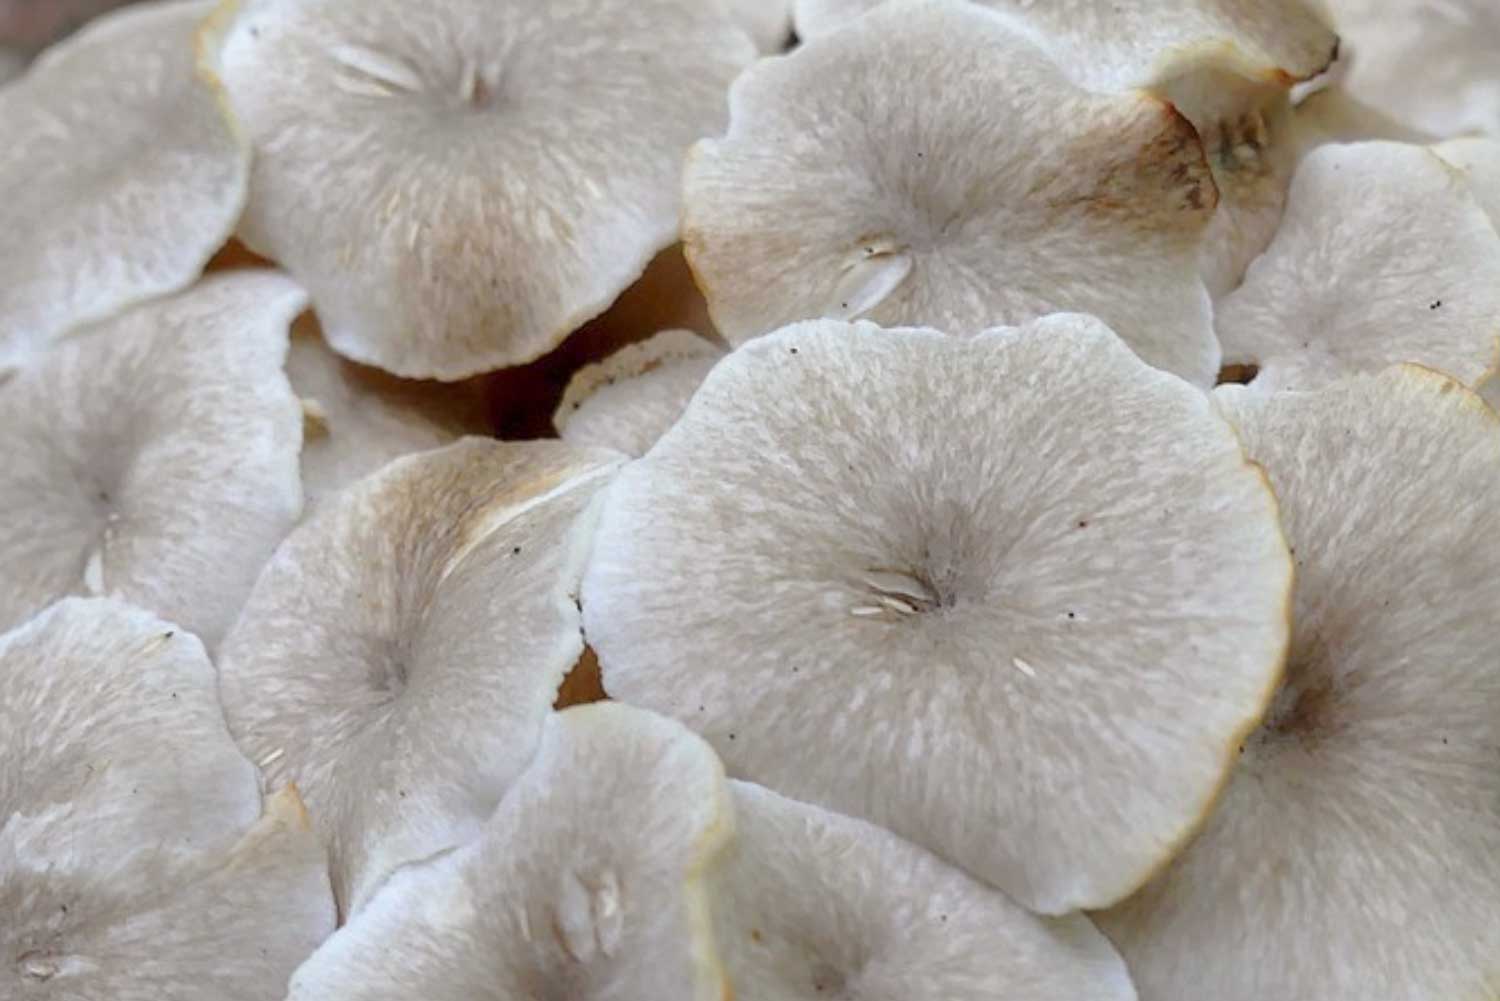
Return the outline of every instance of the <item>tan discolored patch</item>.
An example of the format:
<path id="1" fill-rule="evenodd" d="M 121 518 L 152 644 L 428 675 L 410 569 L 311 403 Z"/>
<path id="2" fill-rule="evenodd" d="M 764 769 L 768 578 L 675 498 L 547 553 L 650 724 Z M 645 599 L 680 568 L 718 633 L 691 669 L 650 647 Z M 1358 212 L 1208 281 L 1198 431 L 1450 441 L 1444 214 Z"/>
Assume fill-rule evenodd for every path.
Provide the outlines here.
<path id="1" fill-rule="evenodd" d="M 1170 102 L 1144 97 L 1111 130 L 1119 139 L 1111 148 L 1110 158 L 1100 165 L 1097 179 L 1089 183 L 1082 196 L 1053 200 L 1054 207 L 1065 205 L 1081 207 L 1087 214 L 1106 216 L 1155 229 L 1170 228 L 1197 231 L 1209 223 L 1220 197 L 1204 147 L 1191 122 Z M 1094 132 L 1080 138 L 1091 155 L 1098 156 L 1098 135 Z"/>
<path id="2" fill-rule="evenodd" d="M 561 710 L 572 706 L 607 701 L 609 697 L 603 686 L 601 672 L 596 653 L 591 647 L 585 646 L 583 653 L 575 665 L 563 679 L 553 709 Z"/>

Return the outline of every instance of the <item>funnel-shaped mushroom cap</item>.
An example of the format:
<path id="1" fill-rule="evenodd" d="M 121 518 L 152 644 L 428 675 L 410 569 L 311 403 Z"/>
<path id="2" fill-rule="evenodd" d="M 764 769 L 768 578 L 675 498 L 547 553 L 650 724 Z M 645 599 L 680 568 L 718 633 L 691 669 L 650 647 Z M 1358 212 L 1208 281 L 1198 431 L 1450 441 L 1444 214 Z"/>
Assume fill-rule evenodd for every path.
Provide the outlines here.
<path id="1" fill-rule="evenodd" d="M 574 375 L 552 420 L 561 437 L 576 444 L 607 447 L 634 456 L 642 455 L 675 423 L 703 379 L 724 354 L 724 350 L 687 330 L 671 330 L 626 347 L 601 362 L 585 366 Z"/>
<path id="2" fill-rule="evenodd" d="M 230 122 L 215 84 L 196 74 L 193 34 L 212 3 L 146 3 L 104 18 L 44 55 L 22 79 L 0 90 L 0 368 L 14 367 L 68 329 L 109 316 L 125 306 L 188 286 L 232 230 L 246 197 L 250 150 Z"/>
<path id="3" fill-rule="evenodd" d="M 1500 23 L 1500 6 L 1489 0 L 1330 0 L 1340 33 L 1347 44 L 1351 63 L 1344 83 L 1355 96 L 1398 117 L 1413 126 L 1445 136 L 1478 131 L 1500 136 Z"/>
<path id="4" fill-rule="evenodd" d="M 197 638 L 150 614 L 107 599 L 66 599 L 0 639 L 0 893 L 0 996 L 38 1001 L 71 1001 L 82 998 L 261 1001 L 333 930 L 335 913 L 322 850 L 306 825 L 294 793 L 270 799 L 262 821 L 254 769 L 233 746 L 218 706 L 213 668 Z"/>
<path id="5" fill-rule="evenodd" d="M 334 887 L 346 912 L 356 910 L 391 869 L 471 840 L 530 757 L 561 681 L 583 650 L 575 595 L 590 520 L 579 517 L 623 457 L 555 442 L 511 443 L 466 439 L 441 450 L 401 459 L 329 500 L 280 547 L 258 582 L 220 656 L 221 689 L 232 733 L 273 783 L 296 782 L 333 852 Z"/>
<path id="6" fill-rule="evenodd" d="M 1500 140 L 1477 138 L 1463 138 L 1438 144 L 1433 149 L 1442 159 L 1465 172 L 1472 192 L 1496 228 L 1500 230 Z"/>
<path id="7" fill-rule="evenodd" d="M 1271 246 L 1251 267 L 1243 285 L 1221 303 L 1216 322 L 1227 362 L 1257 365 L 1261 373 L 1253 385 L 1266 389 L 1313 389 L 1347 373 L 1377 370 L 1391 363 L 1415 360 L 1472 383 L 1488 368 L 1500 323 L 1500 238 L 1461 172 L 1424 147 L 1374 142 L 1320 147 L 1303 159 L 1294 180 L 1286 217 Z"/>
<path id="8" fill-rule="evenodd" d="M 265 561 L 295 522 L 302 506 L 297 463 L 302 415 L 283 371 L 290 321 L 306 302 L 303 292 L 282 275 L 266 271 L 216 276 L 175 297 L 152 301 L 67 338 L 0 389 L 0 590 L 0 628 L 16 624 L 58 598 L 71 594 L 115 595 L 178 622 L 213 647 L 232 621 Z"/>
<path id="9" fill-rule="evenodd" d="M 951 0 L 891 4 L 788 55 L 756 63 L 734 85 L 730 134 L 696 146 L 686 174 L 684 243 L 719 330 L 734 344 L 799 319 L 866 317 L 886 325 L 927 324 L 962 334 L 1067 308 L 1098 314 L 1148 362 L 1206 385 L 1219 365 L 1208 297 L 1196 267 L 1201 236 L 1214 211 L 1216 193 L 1196 132 L 1169 104 L 1141 94 L 1103 96 L 1080 91 L 1016 26 L 977 7 Z M 921 74 L 893 73 L 892 66 L 923 66 Z"/>
<path id="10" fill-rule="evenodd" d="M 792 796 L 879 823 L 931 849 L 1034 909 L 1052 914 L 1113 901 L 1137 887 L 1195 828 L 1213 800 L 1243 733 L 1257 722 L 1281 671 L 1291 570 L 1271 494 L 1203 393 L 1141 363 L 1096 319 L 1064 315 L 968 338 L 831 321 L 807 322 L 747 344 L 716 366 L 676 426 L 610 488 L 583 588 L 584 624 L 611 696 L 679 717 L 709 738 L 732 772 Z"/>
<path id="11" fill-rule="evenodd" d="M 348 357 L 404 376 L 454 379 L 536 358 L 609 305 L 676 236 L 682 157 L 692 141 L 723 128 L 728 84 L 756 51 L 720 4 L 691 0 L 439 0 L 414 6 L 405 0 L 245 0 L 225 27 L 217 58 L 220 73 L 257 150 L 243 235 L 252 248 L 280 262 L 309 287 L 331 346 Z"/>
<path id="12" fill-rule="evenodd" d="M 1493 765 L 1500 738 L 1500 665 L 1494 655 L 1494 610 L 1500 603 L 1500 422 L 1473 394 L 1432 371 L 1408 366 L 1302 394 L 1222 393 L 1223 405 L 1277 490 L 1297 561 L 1296 623 L 1288 676 L 1264 727 L 1245 743 L 1242 761 L 1221 806 L 1188 852 L 1138 896 L 1100 919 L 1123 951 L 1144 997 L 1162 1001 L 1315 998 L 1325 1001 L 1442 1001 L 1493 996 L 1500 935 L 1500 775 Z"/>
<path id="13" fill-rule="evenodd" d="M 917 847 L 881 828 L 783 797 L 760 786 L 734 782 L 735 838 L 709 883 L 717 942 L 737 997 L 752 1001 L 812 1001 L 833 996 L 858 1001 L 994 1001 L 1055 1001 L 1060 998 L 1135 1001 L 1136 995 L 1122 959 L 1084 915 L 1042 919 Z"/>
<path id="14" fill-rule="evenodd" d="M 466 433 L 483 434 L 486 430 L 480 398 L 472 385 L 454 385 L 401 379 L 341 358 L 322 341 L 319 325 L 313 314 L 305 314 L 295 323 L 286 368 L 291 385 L 302 401 L 304 413 L 304 439 L 301 464 L 306 518 L 324 498 L 376 471 L 395 458 L 448 445 Z"/>
<path id="15" fill-rule="evenodd" d="M 776 53 L 785 48 L 791 36 L 792 26 L 792 0 L 728 0 L 728 6 L 731 16 L 748 33 L 763 53 Z"/>
<path id="16" fill-rule="evenodd" d="M 1218 212 L 1202 244 L 1204 281 L 1215 295 L 1223 295 L 1237 285 L 1249 263 L 1268 243 L 1280 218 L 1296 154 L 1289 123 L 1288 90 L 1293 83 L 1321 73 L 1333 59 L 1338 45 L 1317 0 L 1173 0 L 1167 3 L 1103 3 L 1098 0 L 985 0 L 977 5 L 1015 18 L 1078 85 L 1103 93 L 1126 93 L 1143 87 L 1167 98 L 1193 123 L 1201 137 L 1221 197 Z M 817 36 L 875 6 L 874 0 L 800 0 L 797 25 L 804 36 Z"/>
<path id="17" fill-rule="evenodd" d="M 702 881 L 731 831 L 730 803 L 721 767 L 708 746 L 676 723 L 624 706 L 600 703 L 548 716 L 536 758 L 506 795 L 477 842 L 456 853 L 397 873 L 365 909 L 310 959 L 294 976 L 288 1001 L 506 1001 L 526 997 L 566 998 L 570 1001 L 719 1001 L 730 996 L 716 961 Z"/>

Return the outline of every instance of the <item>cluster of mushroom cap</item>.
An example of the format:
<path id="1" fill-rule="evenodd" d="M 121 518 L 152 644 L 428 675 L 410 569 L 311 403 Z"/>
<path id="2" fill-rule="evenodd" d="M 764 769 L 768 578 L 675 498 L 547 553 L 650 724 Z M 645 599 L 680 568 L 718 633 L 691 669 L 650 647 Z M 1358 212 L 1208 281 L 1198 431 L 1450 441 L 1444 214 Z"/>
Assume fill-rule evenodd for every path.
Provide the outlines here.
<path id="1" fill-rule="evenodd" d="M 0 200 L 0 707 L 0 986 L 22 998 L 638 998 L 1177 999 L 1486 997 L 1500 981 L 1500 819 L 1492 767 L 1500 683 L 1484 634 L 1500 587 L 1500 420 L 1500 128 L 1493 11 L 1467 0 L 1428 18 L 1419 3 L 1179 0 L 1150 9 L 1082 0 L 491 1 L 144 3 L 89 24 L 0 91 L 0 195 L 31 185 L 46 162 L 48 197 Z M 530 379 L 560 441 L 495 442 L 490 397 Z M 1419 87 L 1400 83 L 1433 44 L 1454 57 Z"/>

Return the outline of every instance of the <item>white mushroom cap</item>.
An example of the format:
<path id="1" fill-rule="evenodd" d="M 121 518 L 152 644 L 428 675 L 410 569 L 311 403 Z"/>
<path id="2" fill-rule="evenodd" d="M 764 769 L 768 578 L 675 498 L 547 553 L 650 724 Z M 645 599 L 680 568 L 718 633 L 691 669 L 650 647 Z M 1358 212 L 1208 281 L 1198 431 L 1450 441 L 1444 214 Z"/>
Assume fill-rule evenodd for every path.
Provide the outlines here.
<path id="1" fill-rule="evenodd" d="M 566 998 L 570 1001 L 719 1001 L 730 996 L 715 958 L 703 879 L 731 831 L 730 805 L 721 767 L 706 744 L 675 723 L 626 707 L 601 703 L 548 716 L 535 760 L 506 795 L 475 844 L 428 864 L 406 868 L 294 975 L 288 1001 L 410 1001 L 509 1001 L 524 997 Z"/>
<path id="2" fill-rule="evenodd" d="M 1346 373 L 1377 370 L 1392 363 L 1413 361 L 1439 368 L 1470 384 L 1488 368 L 1500 322 L 1500 239 L 1462 174 L 1424 147 L 1374 142 L 1319 147 L 1302 160 L 1294 180 L 1286 217 L 1271 246 L 1251 267 L 1242 286 L 1220 303 L 1216 323 L 1227 363 L 1258 365 L 1257 387 L 1270 390 L 1315 388 Z"/>
<path id="3" fill-rule="evenodd" d="M 480 396 L 473 386 L 404 380 L 345 360 L 330 350 L 323 340 L 316 316 L 306 313 L 294 324 L 286 368 L 291 385 L 302 401 L 304 416 L 304 439 L 301 464 L 306 518 L 324 498 L 372 473 L 396 458 L 450 444 L 466 433 L 483 434 L 486 430 Z"/>
<path id="4" fill-rule="evenodd" d="M 1209 62 L 1250 79 L 1291 81 L 1310 78 L 1326 69 L 1338 40 L 1328 26 L 1321 0 L 1158 0 L 1152 3 L 1101 3 L 1096 0 L 977 0 L 975 5 L 1022 17 L 1056 55 L 1060 63 L 1085 86 L 1100 91 L 1120 91 L 1152 86 L 1177 75 L 1181 68 L 1195 62 Z M 795 28 L 804 39 L 820 36 L 881 5 L 880 0 L 795 0 Z"/>
<path id="5" fill-rule="evenodd" d="M 839 31 L 751 67 L 734 85 L 729 136 L 697 145 L 685 176 L 684 244 L 719 330 L 734 344 L 800 319 L 865 317 L 886 325 L 921 323 L 964 334 L 1062 309 L 1095 312 L 1147 361 L 1206 386 L 1219 367 L 1209 299 L 1196 266 L 1201 238 L 1217 198 L 1197 134 L 1170 105 L 1140 93 L 1109 97 L 1081 92 L 1017 26 L 967 3 L 922 1 L 886 5 Z M 923 74 L 892 74 L 891 66 L 923 65 Z"/>
<path id="6" fill-rule="evenodd" d="M 1109 903 L 1132 891 L 1191 834 L 1213 802 L 1242 734 L 1257 723 L 1281 674 L 1291 570 L 1271 494 L 1203 393 L 1140 362 L 1095 319 L 1064 315 L 968 338 L 831 321 L 805 322 L 739 348 L 713 370 L 676 426 L 609 488 L 583 588 L 584 623 L 612 697 L 679 717 L 710 740 L 733 773 L 795 797 L 876 822 L 924 846 L 1044 914 Z"/>
<path id="7" fill-rule="evenodd" d="M 322 849 L 307 828 L 294 792 L 270 799 L 262 821 L 254 769 L 233 746 L 218 706 L 213 668 L 197 638 L 154 616 L 109 599 L 66 599 L 0 638 L 0 909 L 0 996 L 40 1001 L 86 998 L 263 1000 L 333 930 L 335 914 Z"/>
<path id="8" fill-rule="evenodd" d="M 1433 142 L 1435 137 L 1397 121 L 1381 110 L 1366 104 L 1353 97 L 1339 84 L 1311 93 L 1295 106 L 1294 121 L 1298 143 L 1304 151 L 1327 142 L 1345 143 L 1372 140 L 1384 140 L 1420 144 Z"/>
<path id="9" fill-rule="evenodd" d="M 194 70 L 194 32 L 213 4 L 205 2 L 143 4 L 105 17 L 43 55 L 24 77 L 0 91 L 0 289 L 0 370 L 16 367 L 56 337 L 77 325 L 109 317 L 125 306 L 187 287 L 232 231 L 246 198 L 250 149 L 230 121 L 216 85 Z"/>
<path id="10" fill-rule="evenodd" d="M 1347 44 L 1351 59 L 1344 82 L 1352 94 L 1416 127 L 1445 136 L 1477 131 L 1500 137 L 1500 24 L 1500 6 L 1489 0 L 1330 0 L 1339 30 Z"/>
<path id="11" fill-rule="evenodd" d="M 1465 172 L 1471 190 L 1493 224 L 1500 230 L 1500 140 L 1477 138 L 1465 138 L 1440 143 L 1434 147 L 1434 152 L 1445 161 Z"/>
<path id="12" fill-rule="evenodd" d="M 792 35 L 792 12 L 793 0 L 727 0 L 730 14 L 741 27 L 748 32 L 762 53 L 777 53 L 785 48 Z"/>
<path id="13" fill-rule="evenodd" d="M 335 891 L 346 914 L 358 910 L 384 877 L 400 865 L 470 841 L 532 754 L 562 678 L 583 651 L 575 592 L 591 519 L 579 517 L 624 457 L 554 442 L 506 443 L 466 438 L 444 449 L 401 459 L 329 500 L 281 546 L 264 571 L 219 657 L 222 693 L 231 732 L 273 783 L 296 782 L 332 850 Z"/>
<path id="14" fill-rule="evenodd" d="M 115 595 L 179 623 L 213 647 L 233 620 L 266 560 L 300 515 L 301 495 L 298 468 L 302 417 L 283 370 L 290 321 L 304 307 L 305 294 L 282 274 L 263 270 L 213 276 L 183 293 L 137 306 L 105 322 L 71 335 L 0 388 L 0 531 L 0 628 L 17 624 L 58 598 L 72 594 Z"/>
<path id="15" fill-rule="evenodd" d="M 756 53 L 721 5 L 692 0 L 437 0 L 416 7 L 404 0 L 245 0 L 225 28 L 217 64 L 257 150 L 243 236 L 251 248 L 280 262 L 309 287 L 331 346 L 347 357 L 404 376 L 452 379 L 537 358 L 611 303 L 676 236 L 682 155 L 692 141 L 722 128 L 728 83 Z"/>
<path id="16" fill-rule="evenodd" d="M 1471 393 L 1430 370 L 1409 366 L 1337 383 L 1317 393 L 1264 395 L 1226 386 L 1219 399 L 1276 488 L 1297 561 L 1296 620 L 1288 678 L 1264 727 L 1247 742 L 1236 777 L 1205 831 L 1170 869 L 1131 901 L 1099 919 L 1122 951 L 1144 997 L 1162 1001 L 1249 1001 L 1275 997 L 1337 1001 L 1431 1001 L 1492 996 L 1500 938 L 1500 774 L 1493 765 L 1500 738 L 1500 664 L 1494 655 L 1494 610 L 1500 602 L 1500 420 Z"/>
<path id="17" fill-rule="evenodd" d="M 674 424 L 704 378 L 724 354 L 723 349 L 686 330 L 670 330 L 624 348 L 603 361 L 583 367 L 572 378 L 552 420 L 561 438 L 576 444 L 606 447 L 633 456 L 641 456 Z"/>
<path id="18" fill-rule="evenodd" d="M 1005 897 L 882 828 L 788 799 L 756 785 L 734 782 L 735 838 L 709 883 L 717 941 L 737 997 L 755 1001 L 813 1001 L 830 996 L 858 1001 L 899 998 L 905 1001 L 1054 1001 L 1068 997 L 1093 1001 L 1135 1001 L 1136 994 L 1121 957 L 1084 915 L 1049 920 L 1032 915 Z"/>
<path id="19" fill-rule="evenodd" d="M 1171 0 L 1165 3 L 1104 3 L 1097 0 L 984 0 L 976 5 L 1016 19 L 1078 85 L 1103 93 L 1124 93 L 1145 88 L 1170 100 L 1194 125 L 1203 141 L 1221 198 L 1215 219 L 1202 244 L 1203 272 L 1210 291 L 1221 296 L 1237 285 L 1250 261 L 1267 245 L 1279 221 L 1295 157 L 1287 94 L 1294 83 L 1322 73 L 1333 60 L 1338 43 L 1318 0 Z M 804 37 L 821 35 L 876 6 L 875 0 L 799 0 L 797 24 Z"/>

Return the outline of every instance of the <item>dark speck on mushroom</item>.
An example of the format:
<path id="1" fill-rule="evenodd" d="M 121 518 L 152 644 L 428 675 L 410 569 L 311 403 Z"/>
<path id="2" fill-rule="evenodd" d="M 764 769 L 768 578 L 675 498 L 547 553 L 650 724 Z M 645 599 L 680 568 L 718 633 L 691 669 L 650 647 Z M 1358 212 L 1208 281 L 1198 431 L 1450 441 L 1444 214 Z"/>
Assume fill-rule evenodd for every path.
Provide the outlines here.
<path id="1" fill-rule="evenodd" d="M 1440 308 L 1443 304 L 1441 299 L 1437 299 L 1428 305 L 1429 310 L 1436 310 Z"/>

